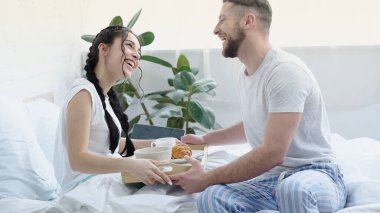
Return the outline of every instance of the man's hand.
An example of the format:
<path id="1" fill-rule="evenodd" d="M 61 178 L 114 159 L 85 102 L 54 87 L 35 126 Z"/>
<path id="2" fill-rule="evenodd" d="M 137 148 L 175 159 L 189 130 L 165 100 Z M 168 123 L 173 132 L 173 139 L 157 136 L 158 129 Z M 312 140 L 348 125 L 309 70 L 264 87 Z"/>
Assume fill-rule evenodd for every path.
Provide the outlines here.
<path id="1" fill-rule="evenodd" d="M 201 145 L 206 143 L 203 136 L 199 135 L 190 134 L 186 135 L 185 135 L 181 137 L 181 142 L 184 143 L 188 144 Z"/>
<path id="2" fill-rule="evenodd" d="M 178 174 L 170 175 L 169 176 L 169 177 L 173 182 L 176 185 L 178 185 L 182 187 L 185 191 L 185 192 L 189 194 L 198 192 L 202 191 L 208 187 L 208 183 L 207 176 L 204 174 L 208 174 L 204 171 L 203 167 L 199 161 L 193 158 L 188 157 L 186 156 L 185 158 L 187 162 L 189 162 L 192 166 L 192 168 L 186 172 Z"/>

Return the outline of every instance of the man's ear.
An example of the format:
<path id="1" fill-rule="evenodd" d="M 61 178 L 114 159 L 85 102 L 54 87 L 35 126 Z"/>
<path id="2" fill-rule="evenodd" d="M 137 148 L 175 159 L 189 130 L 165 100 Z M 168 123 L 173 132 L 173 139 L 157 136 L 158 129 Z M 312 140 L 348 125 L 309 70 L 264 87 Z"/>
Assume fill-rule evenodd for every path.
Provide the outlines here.
<path id="1" fill-rule="evenodd" d="M 108 51 L 109 51 L 108 45 L 104 44 L 105 43 L 100 43 L 98 46 L 99 55 L 103 55 L 106 56 L 108 55 Z"/>
<path id="2" fill-rule="evenodd" d="M 252 13 L 248 13 L 248 15 L 247 13 L 244 19 L 244 27 L 245 29 L 249 29 L 257 25 L 257 19 L 256 15 Z"/>

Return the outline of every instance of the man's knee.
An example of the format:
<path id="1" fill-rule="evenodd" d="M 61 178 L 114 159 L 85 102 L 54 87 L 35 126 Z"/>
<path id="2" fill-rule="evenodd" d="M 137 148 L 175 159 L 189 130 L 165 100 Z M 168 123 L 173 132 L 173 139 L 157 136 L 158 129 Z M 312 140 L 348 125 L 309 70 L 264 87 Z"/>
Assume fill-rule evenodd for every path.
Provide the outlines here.
<path id="1" fill-rule="evenodd" d="M 278 199 L 285 200 L 291 200 L 294 202 L 300 202 L 308 200 L 315 200 L 315 199 L 312 192 L 311 192 L 309 188 L 303 187 L 302 185 L 294 184 L 288 185 L 284 184 L 280 184 L 277 189 L 276 196 Z"/>
<path id="2" fill-rule="evenodd" d="M 215 209 L 216 206 L 214 206 L 218 200 L 218 196 L 216 196 L 217 193 L 222 190 L 223 186 L 219 185 L 216 185 L 209 187 L 198 196 L 197 201 L 197 207 L 200 213 L 201 212 L 211 212 L 209 211 Z"/>
<path id="3" fill-rule="evenodd" d="M 237 202 L 237 198 L 231 190 L 225 185 L 215 185 L 208 188 L 198 196 L 197 201 L 197 207 L 199 212 L 244 212 L 245 207 L 239 205 L 239 202 Z"/>
<path id="4" fill-rule="evenodd" d="M 310 188 L 291 180 L 286 181 L 284 180 L 278 187 L 276 193 L 276 198 L 280 212 L 299 212 L 296 210 L 305 209 L 317 209 L 317 200 L 311 191 Z"/>

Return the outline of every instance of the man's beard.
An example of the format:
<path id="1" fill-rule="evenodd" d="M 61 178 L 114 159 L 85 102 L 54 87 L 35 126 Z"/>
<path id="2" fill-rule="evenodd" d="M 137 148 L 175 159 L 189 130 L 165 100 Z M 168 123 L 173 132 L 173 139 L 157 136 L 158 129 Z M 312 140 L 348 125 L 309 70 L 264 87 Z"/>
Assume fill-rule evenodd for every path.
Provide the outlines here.
<path id="1" fill-rule="evenodd" d="M 228 42 L 227 40 L 226 46 L 223 50 L 223 53 L 224 57 L 228 57 L 232 58 L 236 57 L 240 46 L 245 38 L 245 34 L 243 30 L 239 28 L 237 28 L 237 37 L 236 39 L 232 39 L 232 37 Z"/>

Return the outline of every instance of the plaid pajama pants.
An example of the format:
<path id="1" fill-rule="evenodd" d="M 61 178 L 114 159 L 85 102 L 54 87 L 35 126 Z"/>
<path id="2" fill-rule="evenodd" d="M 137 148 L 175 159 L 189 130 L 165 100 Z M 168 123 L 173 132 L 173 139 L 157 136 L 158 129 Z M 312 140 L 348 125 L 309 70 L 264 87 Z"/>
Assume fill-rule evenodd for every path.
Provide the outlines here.
<path id="1" fill-rule="evenodd" d="M 275 210 L 286 213 L 304 213 L 334 212 L 344 207 L 347 195 L 342 175 L 337 165 L 332 163 L 319 163 L 317 164 L 303 166 L 291 171 L 286 171 L 278 175 L 272 176 L 262 176 L 243 182 L 228 184 L 211 186 L 201 193 L 197 200 L 197 205 L 199 212 L 227 212 L 231 213 L 246 212 L 256 212 L 262 210 Z"/>

